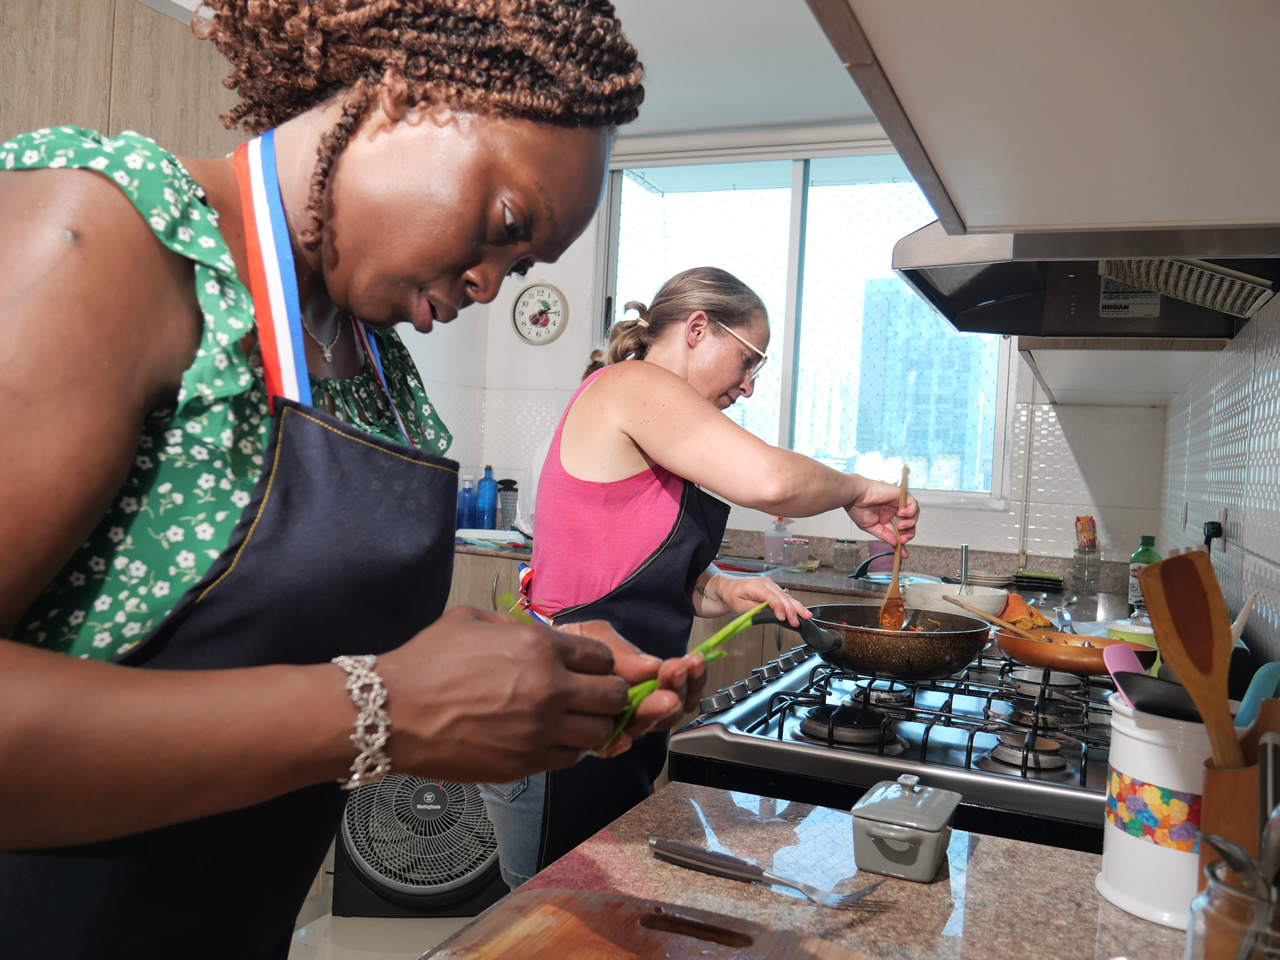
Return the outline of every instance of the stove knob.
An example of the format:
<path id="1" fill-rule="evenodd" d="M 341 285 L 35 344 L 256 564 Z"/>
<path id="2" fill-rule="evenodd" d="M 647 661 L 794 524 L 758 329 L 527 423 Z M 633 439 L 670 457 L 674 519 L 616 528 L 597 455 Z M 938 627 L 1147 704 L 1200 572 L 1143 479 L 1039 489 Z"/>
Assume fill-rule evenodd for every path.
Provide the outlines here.
<path id="1" fill-rule="evenodd" d="M 784 670 L 789 670 L 797 665 L 797 661 L 792 653 L 787 653 L 780 657 L 775 662 Z"/>
<path id="2" fill-rule="evenodd" d="M 765 686 L 765 679 L 754 672 L 742 681 L 750 692 L 755 692 L 761 689 Z"/>
<path id="3" fill-rule="evenodd" d="M 700 700 L 699 707 L 701 714 L 707 714 L 716 713 L 728 708 L 733 702 L 727 689 L 722 689 L 713 694 Z"/>
<path id="4" fill-rule="evenodd" d="M 775 662 L 771 662 L 753 670 L 753 674 L 760 676 L 766 683 L 771 682 L 779 678 L 782 674 L 782 668 Z"/>
<path id="5" fill-rule="evenodd" d="M 738 681 L 727 688 L 728 694 L 732 701 L 736 702 L 745 698 L 749 695 L 750 691 L 746 683 L 742 681 Z"/>
<path id="6" fill-rule="evenodd" d="M 813 650 L 806 645 L 799 645 L 791 650 L 790 654 L 794 659 L 796 663 L 801 663 L 805 661 L 813 655 Z"/>

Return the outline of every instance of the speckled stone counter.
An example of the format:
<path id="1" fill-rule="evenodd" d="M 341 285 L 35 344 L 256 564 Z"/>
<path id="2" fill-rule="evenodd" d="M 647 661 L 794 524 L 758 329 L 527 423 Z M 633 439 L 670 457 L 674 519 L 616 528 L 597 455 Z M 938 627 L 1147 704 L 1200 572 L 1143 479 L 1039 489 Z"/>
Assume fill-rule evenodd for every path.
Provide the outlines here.
<path id="1" fill-rule="evenodd" d="M 518 548 L 502 546 L 491 547 L 482 547 L 457 545 L 454 553 L 487 556 L 511 559 L 521 561 L 528 561 L 531 557 L 531 551 L 527 548 Z"/>
<path id="2" fill-rule="evenodd" d="M 529 887 L 608 891 L 707 910 L 834 941 L 884 960 L 917 960 L 921 958 L 1001 958 L 1005 960 L 1064 958 L 1175 960 L 1183 955 L 1185 934 L 1132 917 L 1100 898 L 1093 885 L 1101 860 L 1100 856 L 958 831 L 951 838 L 948 862 L 931 885 L 891 879 L 852 909 L 840 911 L 817 907 L 797 892 L 714 877 L 656 860 L 646 847 L 650 835 L 676 839 L 749 859 L 778 874 L 842 892 L 864 886 L 877 877 L 857 874 L 853 856 L 852 817 L 846 812 L 673 782 L 656 792 L 651 798 L 529 881 Z"/>

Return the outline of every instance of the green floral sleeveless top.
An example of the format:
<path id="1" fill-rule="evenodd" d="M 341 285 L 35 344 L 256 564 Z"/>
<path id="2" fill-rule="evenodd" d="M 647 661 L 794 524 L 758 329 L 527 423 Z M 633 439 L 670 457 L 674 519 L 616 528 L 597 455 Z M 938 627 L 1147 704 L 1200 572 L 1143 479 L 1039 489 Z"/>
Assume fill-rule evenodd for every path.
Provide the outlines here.
<path id="1" fill-rule="evenodd" d="M 178 159 L 147 138 L 129 131 L 113 139 L 73 126 L 41 129 L 0 143 L 0 169 L 79 168 L 97 171 L 117 183 L 165 246 L 192 261 L 195 288 L 203 318 L 203 336 L 173 408 L 155 412 L 145 421 L 128 477 L 94 531 L 20 619 L 12 639 L 83 658 L 107 659 L 126 651 L 153 628 L 222 553 L 261 473 L 271 420 L 260 370 L 251 365 L 239 342 L 255 325 L 252 299 L 217 228 L 218 214 Z M 409 354 L 393 331 L 371 331 L 377 340 L 388 385 L 411 438 L 420 449 L 443 455 L 452 439 L 429 402 Z M 396 441 L 402 439 L 392 411 L 369 363 L 357 376 L 342 381 L 310 377 L 316 405 L 367 432 Z"/>

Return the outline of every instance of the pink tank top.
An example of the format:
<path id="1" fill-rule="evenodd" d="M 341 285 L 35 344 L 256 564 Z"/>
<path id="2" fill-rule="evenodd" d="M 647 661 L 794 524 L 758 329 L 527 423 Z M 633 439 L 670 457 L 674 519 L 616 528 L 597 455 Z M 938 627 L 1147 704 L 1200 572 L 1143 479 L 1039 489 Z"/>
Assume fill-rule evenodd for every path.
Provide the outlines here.
<path id="1" fill-rule="evenodd" d="M 560 443 L 566 417 L 581 394 L 609 370 L 608 366 L 589 377 L 574 394 L 557 427 L 538 483 L 535 512 L 535 533 L 531 565 L 534 571 L 528 596 L 539 609 L 553 616 L 561 610 L 599 599 L 616 588 L 662 545 L 676 522 L 684 486 L 683 479 L 659 466 L 620 480 L 607 482 L 584 481 L 570 475 L 561 464 Z"/>

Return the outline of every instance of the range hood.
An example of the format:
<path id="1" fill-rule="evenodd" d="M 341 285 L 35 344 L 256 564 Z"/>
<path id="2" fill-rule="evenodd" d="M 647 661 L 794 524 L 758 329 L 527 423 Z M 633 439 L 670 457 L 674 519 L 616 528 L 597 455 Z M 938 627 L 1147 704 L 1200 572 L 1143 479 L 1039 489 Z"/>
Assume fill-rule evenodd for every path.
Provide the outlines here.
<path id="1" fill-rule="evenodd" d="M 1211 231 L 1154 231 L 948 235 L 937 220 L 896 243 L 891 264 L 896 273 L 962 331 L 1037 337 L 1088 337 L 1230 339 L 1280 288 L 1280 229 L 1240 228 Z"/>
<path id="2" fill-rule="evenodd" d="M 806 0 L 843 64 L 939 219 L 899 242 L 894 254 L 894 270 L 961 329 L 1049 337 L 1151 337 L 1230 338 L 1280 285 L 1280 175 L 1280 124 L 1273 123 L 1275 91 L 1280 89 L 1280 4 L 1245 0 L 1075 0 L 1071 3 L 1028 3 L 1024 0 Z"/>

